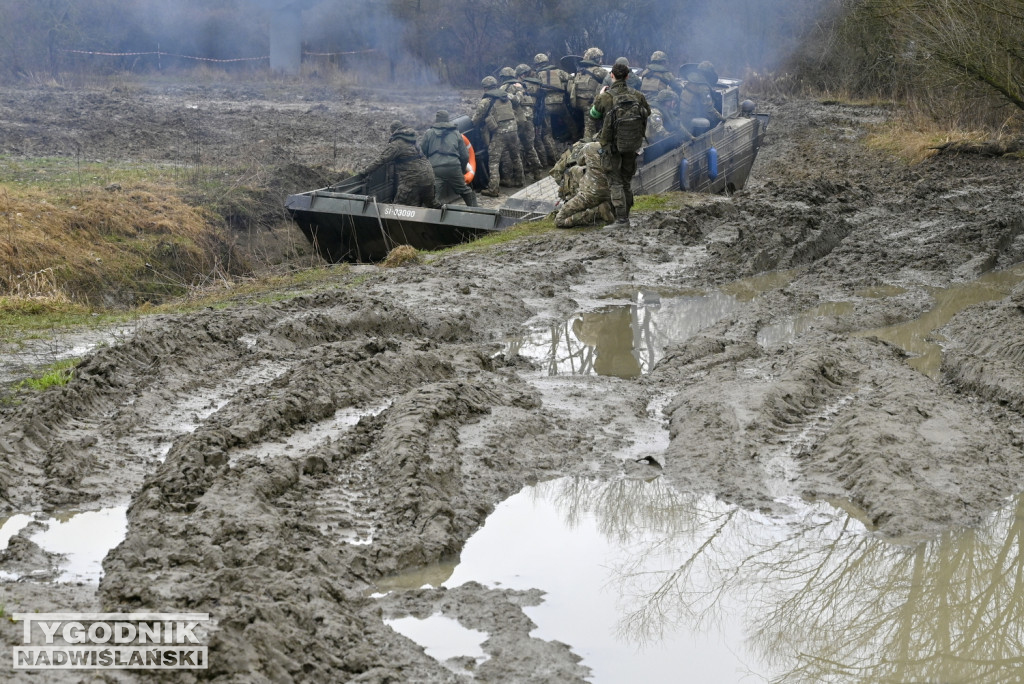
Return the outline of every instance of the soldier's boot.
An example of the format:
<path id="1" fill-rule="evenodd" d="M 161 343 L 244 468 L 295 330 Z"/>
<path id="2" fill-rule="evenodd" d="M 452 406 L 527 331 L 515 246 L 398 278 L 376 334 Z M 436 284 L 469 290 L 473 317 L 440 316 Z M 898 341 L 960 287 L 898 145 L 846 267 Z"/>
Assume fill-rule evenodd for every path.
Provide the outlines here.
<path id="1" fill-rule="evenodd" d="M 488 187 L 488 188 L 481 190 L 480 194 L 489 197 L 498 197 L 500 193 L 497 187 L 491 188 L 493 187 Z"/>
<path id="2" fill-rule="evenodd" d="M 614 222 L 615 216 L 612 206 L 609 202 L 605 201 L 600 204 L 597 208 L 600 218 L 609 223 Z"/>
<path id="3" fill-rule="evenodd" d="M 615 207 L 615 222 L 603 226 L 607 229 L 619 230 L 623 229 L 627 229 L 631 227 L 628 218 L 628 214 L 625 207 Z"/>

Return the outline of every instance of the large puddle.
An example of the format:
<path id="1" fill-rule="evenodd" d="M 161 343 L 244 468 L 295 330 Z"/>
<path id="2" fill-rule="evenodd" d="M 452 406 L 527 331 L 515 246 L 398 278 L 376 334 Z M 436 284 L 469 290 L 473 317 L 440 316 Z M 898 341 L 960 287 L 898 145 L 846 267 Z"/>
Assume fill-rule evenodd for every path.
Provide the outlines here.
<path id="1" fill-rule="evenodd" d="M 64 556 L 57 564 L 59 572 L 56 578 L 57 582 L 80 582 L 97 584 L 103 575 L 102 562 L 109 551 L 124 540 L 127 530 L 127 506 L 117 506 L 91 511 L 69 511 L 56 513 L 51 516 L 39 513 L 33 515 L 22 513 L 14 514 L 0 522 L 0 550 L 7 548 L 12 537 L 31 525 L 36 527 L 26 537 L 46 552 Z M 33 579 L 37 575 L 49 576 L 49 568 L 39 567 L 14 573 L 0 569 L 0 579 L 13 580 Z"/>
<path id="2" fill-rule="evenodd" d="M 547 375 L 586 375 L 593 374 L 622 378 L 635 378 L 650 371 L 663 356 L 667 346 L 682 343 L 700 331 L 713 325 L 744 306 L 761 293 L 783 287 L 792 281 L 797 270 L 766 273 L 753 278 L 737 281 L 712 292 L 674 292 L 648 288 L 623 292 L 621 298 L 630 300 L 628 304 L 609 304 L 578 313 L 569 319 L 528 328 L 523 335 L 509 342 L 505 351 L 508 356 L 520 355 L 539 363 Z"/>
<path id="3" fill-rule="evenodd" d="M 850 514 L 823 502 L 786 501 L 793 513 L 780 517 L 748 511 L 707 496 L 678 492 L 661 479 L 604 482 L 565 478 L 529 487 L 501 504 L 467 543 L 457 564 L 439 566 L 381 584 L 390 590 L 429 583 L 453 588 L 471 580 L 493 587 L 545 590 L 544 603 L 524 609 L 537 626 L 532 636 L 568 643 L 591 669 L 594 682 L 684 681 L 714 682 L 927 681 L 958 682 L 1015 681 L 1024 648 L 1024 502 L 1018 498 L 976 528 L 955 530 L 912 546 L 889 543 L 873 535 Z M 442 648 L 443 634 L 421 629 L 413 638 L 429 649 Z"/>

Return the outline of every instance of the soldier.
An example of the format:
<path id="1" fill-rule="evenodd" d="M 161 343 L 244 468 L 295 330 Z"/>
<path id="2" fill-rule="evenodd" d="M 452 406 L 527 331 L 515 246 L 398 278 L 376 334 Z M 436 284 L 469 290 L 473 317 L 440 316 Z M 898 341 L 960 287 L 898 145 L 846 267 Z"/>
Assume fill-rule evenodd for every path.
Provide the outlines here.
<path id="1" fill-rule="evenodd" d="M 586 50 L 570 86 L 570 98 L 574 109 L 573 116 L 578 119 L 583 118 L 583 140 L 593 140 L 597 130 L 597 121 L 588 115 L 594 100 L 608 74 L 607 70 L 602 67 L 603 53 L 599 48 L 591 47 Z"/>
<path id="2" fill-rule="evenodd" d="M 684 139 L 693 138 L 682 128 L 677 116 L 678 98 L 673 90 L 667 88 L 658 92 L 654 97 L 652 104 L 652 112 L 647 122 L 646 137 L 648 143 L 654 143 L 682 130 Z"/>
<path id="3" fill-rule="evenodd" d="M 393 163 L 398 185 L 394 203 L 415 206 L 436 207 L 434 192 L 434 173 L 432 167 L 417 145 L 415 131 L 398 120 L 391 122 L 390 131 L 391 135 L 388 143 L 378 157 L 361 171 L 361 175 L 368 175 L 385 164 Z"/>
<path id="4" fill-rule="evenodd" d="M 555 160 L 559 155 L 560 148 L 554 137 L 553 119 L 565 122 L 573 139 L 579 137 L 573 129 L 567 105 L 569 81 L 569 77 L 566 72 L 549 63 L 547 54 L 539 53 L 534 58 L 534 69 L 541 84 L 541 91 L 544 96 L 544 109 L 542 125 L 542 145 L 550 159 Z"/>
<path id="5" fill-rule="evenodd" d="M 480 193 L 490 197 L 499 196 L 500 174 L 500 164 L 503 155 L 510 154 L 514 182 L 522 186 L 524 179 L 518 133 L 514 110 L 509 95 L 498 87 L 497 80 L 492 76 L 486 76 L 481 83 L 485 90 L 472 117 L 472 122 L 481 132 L 487 144 L 489 175 L 489 186 Z"/>
<path id="6" fill-rule="evenodd" d="M 434 186 L 436 201 L 439 205 L 443 199 L 453 193 L 461 197 L 467 206 L 477 206 L 476 194 L 466 185 L 464 173 L 469 163 L 469 152 L 462 135 L 454 123 L 450 123 L 450 113 L 445 110 L 438 110 L 435 116 L 435 124 L 425 132 L 420 143 L 422 151 L 430 162 L 434 172 L 435 180 Z"/>
<path id="7" fill-rule="evenodd" d="M 614 229 L 629 228 L 629 212 L 633 203 L 633 195 L 630 185 L 636 169 L 637 152 L 642 145 L 647 122 L 651 109 L 644 95 L 637 90 L 628 87 L 627 82 L 630 71 L 627 65 L 617 63 L 612 67 L 611 76 L 613 82 L 609 89 L 598 96 L 590 113 L 593 118 L 605 118 L 600 135 L 602 164 L 609 178 L 611 201 L 615 211 L 615 222 L 606 226 Z"/>
<path id="8" fill-rule="evenodd" d="M 696 118 L 707 118 L 713 128 L 724 120 L 711 98 L 711 86 L 717 84 L 718 76 L 710 62 L 705 61 L 698 65 L 692 64 L 683 65 L 679 70 L 686 82 L 680 96 L 680 115 L 681 123 L 692 134 L 692 120 Z"/>
<path id="9" fill-rule="evenodd" d="M 566 228 L 594 224 L 601 220 L 609 222 L 615 218 L 610 199 L 610 189 L 608 175 L 602 167 L 600 150 L 601 146 L 599 142 L 589 142 L 584 145 L 578 167 L 585 169 L 579 182 L 579 189 L 559 210 L 555 219 L 555 225 L 560 228 Z"/>
<path id="10" fill-rule="evenodd" d="M 682 86 L 669 69 L 667 65 L 667 54 L 661 51 L 655 51 L 651 56 L 649 65 L 639 74 L 642 80 L 640 90 L 650 99 L 663 89 L 670 88 L 677 94 L 681 92 Z"/>
<path id="11" fill-rule="evenodd" d="M 525 87 L 516 76 L 515 71 L 510 67 L 503 67 L 499 73 L 501 84 L 500 88 L 508 94 L 513 105 L 517 126 L 517 132 L 520 143 L 521 164 L 525 173 L 531 175 L 534 179 L 538 179 L 542 172 L 542 167 L 533 144 L 533 104 L 534 98 L 527 93 Z M 524 140 L 529 130 L 529 141 Z"/>
<path id="12" fill-rule="evenodd" d="M 632 71 L 629 67 L 629 60 L 625 57 L 620 57 L 616 59 L 614 64 L 621 64 L 627 67 L 629 71 L 627 83 L 628 87 L 638 90 L 641 88 L 642 82 L 639 76 Z M 608 86 L 610 87 L 613 81 L 610 72 L 601 84 L 604 86 Z"/>
<path id="13" fill-rule="evenodd" d="M 541 141 L 541 108 L 543 104 L 543 96 L 539 95 L 541 83 L 527 64 L 519 64 L 516 68 L 515 73 L 524 87 L 524 94 L 522 104 L 526 118 L 532 130 L 521 129 L 521 137 L 523 141 L 524 149 L 528 146 L 533 148 L 536 153 L 542 169 L 550 166 L 554 163 L 554 159 L 549 159 Z M 524 152 L 524 159 L 528 152 Z"/>
<path id="14" fill-rule="evenodd" d="M 580 140 L 576 142 L 565 151 L 551 169 L 550 175 L 559 185 L 558 195 L 561 199 L 565 200 L 576 194 L 578 178 L 570 178 L 570 171 L 578 166 L 579 160 L 587 141 Z"/>

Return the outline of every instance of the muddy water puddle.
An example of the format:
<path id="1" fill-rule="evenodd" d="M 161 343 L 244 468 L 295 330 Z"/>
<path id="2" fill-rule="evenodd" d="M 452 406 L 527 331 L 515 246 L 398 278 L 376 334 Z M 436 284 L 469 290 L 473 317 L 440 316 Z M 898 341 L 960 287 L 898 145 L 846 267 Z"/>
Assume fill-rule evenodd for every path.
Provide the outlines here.
<path id="1" fill-rule="evenodd" d="M 489 659 L 481 646 L 488 636 L 485 632 L 470 629 L 463 626 L 457 621 L 439 614 L 435 614 L 423 619 L 410 616 L 385 620 L 386 624 L 396 631 L 418 643 L 423 644 L 427 655 L 443 663 L 456 673 L 466 674 L 471 662 L 473 667 Z"/>
<path id="2" fill-rule="evenodd" d="M 943 356 L 942 337 L 935 331 L 948 323 L 956 314 L 973 305 L 1004 299 L 1019 283 L 1024 282 L 1024 264 L 1019 264 L 1008 269 L 988 272 L 974 281 L 945 288 L 930 288 L 929 292 L 935 303 L 926 313 L 912 320 L 891 326 L 859 331 L 853 334 L 863 337 L 875 337 L 900 348 L 910 355 L 909 365 L 932 379 L 938 378 Z M 761 329 L 756 336 L 760 345 L 767 347 L 790 343 L 806 331 L 831 319 L 853 315 L 855 307 L 854 302 L 837 301 L 824 303 Z M 893 286 L 879 286 L 858 291 L 855 295 L 869 299 L 881 299 L 897 296 L 906 292 L 905 288 Z"/>
<path id="3" fill-rule="evenodd" d="M 785 501 L 791 512 L 777 517 L 745 510 L 705 495 L 678 492 L 662 479 L 601 481 L 565 477 L 528 488 L 499 505 L 480 530 L 467 541 L 459 562 L 409 577 L 408 587 L 419 581 L 452 588 L 470 581 L 501 589 L 540 589 L 546 592 L 542 605 L 523 609 L 537 626 L 530 636 L 567 643 L 591 670 L 593 682 L 662 681 L 1005 681 L 1007 672 L 1018 671 L 1024 628 L 1024 499 L 1016 499 L 975 528 L 953 530 L 914 544 L 894 544 L 871 534 L 850 513 L 823 502 Z M 441 648 L 446 637 L 421 625 L 412 639 L 428 648 Z M 385 588 L 398 590 L 404 578 L 392 578 Z"/>
<path id="4" fill-rule="evenodd" d="M 930 291 L 936 304 L 922 316 L 902 324 L 859 332 L 861 336 L 878 338 L 899 347 L 911 355 L 910 365 L 925 375 L 934 379 L 939 377 L 942 360 L 942 337 L 934 332 L 948 323 L 956 314 L 970 306 L 1002 299 L 1009 295 L 1015 286 L 1024 281 L 1024 263 L 1007 269 L 989 272 L 972 282 Z"/>
<path id="5" fill-rule="evenodd" d="M 539 363 L 546 375 L 598 375 L 622 378 L 635 378 L 650 371 L 670 345 L 679 344 L 742 308 L 761 293 L 786 286 L 797 276 L 797 270 L 766 273 L 753 278 L 736 281 L 712 292 L 659 288 L 615 290 L 611 294 L 629 300 L 629 304 L 608 304 L 579 312 L 565 321 L 552 322 L 528 328 L 524 334 L 508 343 L 505 352 L 508 356 L 520 355 Z"/>
<path id="6" fill-rule="evenodd" d="M 88 511 L 64 511 L 51 514 L 39 513 L 17 513 L 0 520 L 0 551 L 9 548 L 11 538 L 29 528 L 25 536 L 45 552 L 62 556 L 57 565 L 56 582 L 79 582 L 97 584 L 103 575 L 102 562 L 109 551 L 124 540 L 127 530 L 127 505 Z M 51 573 L 48 567 L 27 568 L 19 564 L 15 572 L 0 566 L 0 580 L 23 580 L 39 576 L 49 580 Z"/>

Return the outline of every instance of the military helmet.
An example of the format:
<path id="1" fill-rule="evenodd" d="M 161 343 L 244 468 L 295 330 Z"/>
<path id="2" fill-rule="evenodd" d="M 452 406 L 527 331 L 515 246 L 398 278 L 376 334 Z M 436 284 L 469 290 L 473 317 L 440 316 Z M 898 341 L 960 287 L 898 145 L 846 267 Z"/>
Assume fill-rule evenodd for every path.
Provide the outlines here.
<path id="1" fill-rule="evenodd" d="M 583 59 L 596 63 L 600 63 L 603 59 L 604 54 L 599 48 L 595 47 L 591 47 L 586 50 L 583 55 Z"/>
<path id="2" fill-rule="evenodd" d="M 627 58 L 625 57 L 620 57 L 615 60 L 614 64 L 621 64 L 627 66 L 625 67 L 629 67 L 629 62 Z"/>
<path id="3" fill-rule="evenodd" d="M 664 62 L 668 60 L 667 56 L 665 52 L 659 50 L 652 53 L 650 60 L 652 62 Z"/>
<path id="4" fill-rule="evenodd" d="M 654 103 L 671 103 L 677 101 L 678 97 L 674 91 L 670 88 L 664 88 L 657 93 L 654 97 Z"/>
<path id="5" fill-rule="evenodd" d="M 521 77 L 531 71 L 531 68 L 526 64 L 523 63 L 518 65 L 515 69 L 515 76 Z"/>
<path id="6" fill-rule="evenodd" d="M 499 77 L 503 80 L 510 80 L 515 79 L 516 75 L 515 70 L 511 67 L 506 66 L 502 68 L 499 72 Z"/>
<path id="7" fill-rule="evenodd" d="M 481 85 L 486 88 L 492 88 L 497 86 L 498 84 L 497 80 L 492 76 L 486 76 L 481 80 Z"/>
<path id="8" fill-rule="evenodd" d="M 548 60 L 548 56 L 543 53 L 537 53 L 534 57 L 533 61 L 535 65 L 547 64 Z"/>

